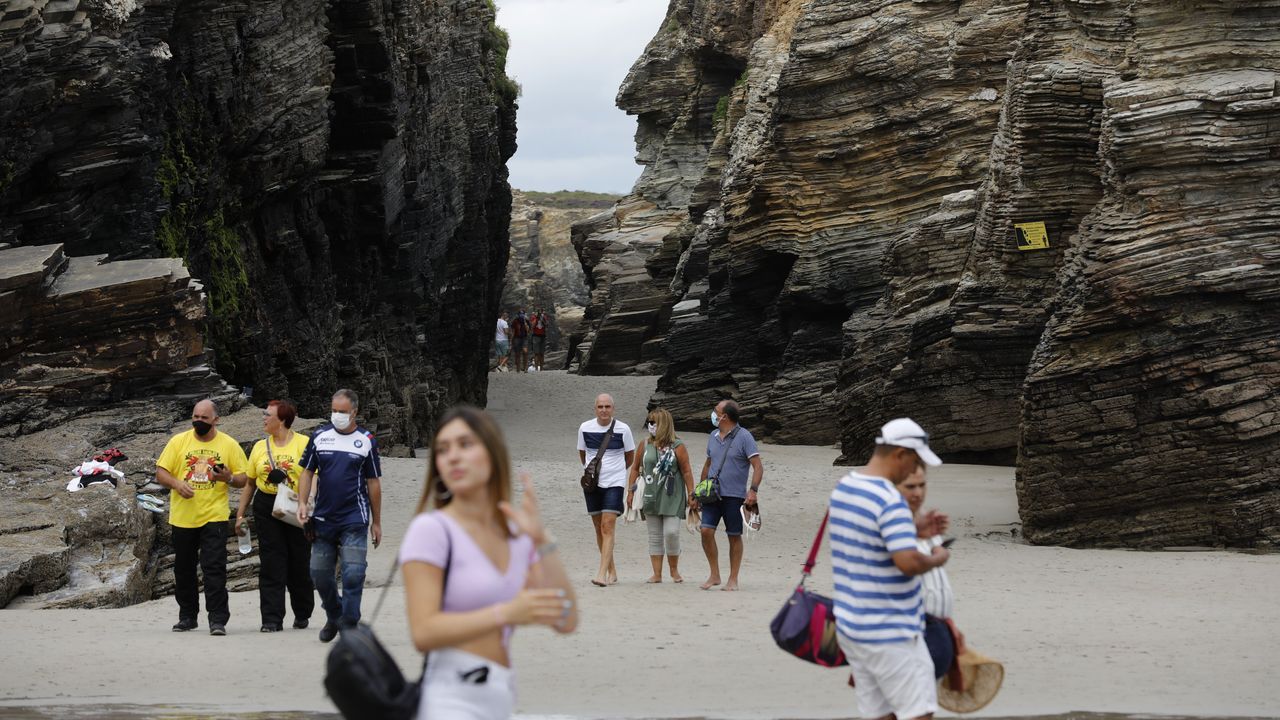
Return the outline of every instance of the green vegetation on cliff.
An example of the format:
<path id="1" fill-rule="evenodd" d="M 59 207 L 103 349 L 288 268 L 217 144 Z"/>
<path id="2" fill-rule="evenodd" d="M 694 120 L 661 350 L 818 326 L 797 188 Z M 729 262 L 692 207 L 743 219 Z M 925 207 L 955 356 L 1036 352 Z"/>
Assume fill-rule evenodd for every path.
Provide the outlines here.
<path id="1" fill-rule="evenodd" d="M 241 300 L 248 295 L 249 285 L 242 239 L 227 219 L 227 211 L 235 209 L 219 201 L 213 189 L 211 166 L 216 153 L 216 144 L 201 134 L 203 114 L 195 101 L 186 96 L 186 100 L 175 100 L 174 116 L 155 175 L 168 210 L 160 218 L 156 231 L 156 243 L 164 255 L 183 259 L 193 274 L 204 282 L 208 298 L 208 341 L 217 353 L 220 372 L 229 377 L 234 375 L 233 353 L 226 351 L 237 342 L 242 309 Z"/>
<path id="2" fill-rule="evenodd" d="M 559 209 L 609 209 L 622 197 L 617 195 L 578 190 L 573 191 L 562 190 L 554 192 L 522 191 L 526 198 L 536 205 Z"/>
<path id="3" fill-rule="evenodd" d="M 491 74 L 491 84 L 496 94 L 508 104 L 513 104 L 523 91 L 518 83 L 505 73 L 507 56 L 510 48 L 510 37 L 506 30 L 496 24 L 496 7 L 492 0 L 486 0 L 490 11 L 495 14 L 495 21 L 490 22 L 482 41 L 482 48 L 489 54 Z"/>

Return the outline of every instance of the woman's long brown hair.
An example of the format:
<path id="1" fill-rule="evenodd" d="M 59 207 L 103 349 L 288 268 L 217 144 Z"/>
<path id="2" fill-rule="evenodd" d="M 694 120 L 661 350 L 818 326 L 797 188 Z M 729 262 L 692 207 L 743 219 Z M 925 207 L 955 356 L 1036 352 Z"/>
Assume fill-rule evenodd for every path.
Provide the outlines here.
<path id="1" fill-rule="evenodd" d="M 649 415 L 656 426 L 656 432 L 654 438 L 656 448 L 666 448 L 673 445 L 676 437 L 673 418 L 669 411 L 664 408 L 659 407 L 652 410 Z"/>
<path id="2" fill-rule="evenodd" d="M 428 465 L 424 490 L 415 513 L 421 513 L 429 506 L 437 510 L 446 506 L 451 500 L 451 496 L 442 496 L 443 483 L 436 466 L 436 454 L 439 431 L 454 420 L 461 420 L 471 429 L 487 449 L 491 463 L 489 490 L 496 521 L 509 537 L 511 532 L 505 516 L 499 508 L 499 502 L 509 502 L 511 497 L 511 466 L 509 454 L 501 429 L 489 414 L 474 407 L 462 405 L 451 409 L 439 420 L 437 431 L 431 442 L 431 459 Z"/>

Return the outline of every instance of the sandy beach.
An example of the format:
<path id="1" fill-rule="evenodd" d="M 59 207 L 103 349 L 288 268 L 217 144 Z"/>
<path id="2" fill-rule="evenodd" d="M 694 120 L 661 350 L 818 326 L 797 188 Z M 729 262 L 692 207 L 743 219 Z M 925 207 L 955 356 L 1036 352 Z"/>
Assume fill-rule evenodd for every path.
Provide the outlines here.
<path id="1" fill-rule="evenodd" d="M 490 408 L 506 431 L 516 466 L 533 474 L 547 521 L 578 588 L 584 618 L 579 633 L 561 637 L 541 628 L 518 630 L 513 643 L 521 715 L 609 718 L 853 718 L 854 699 L 843 672 L 804 664 L 774 647 L 766 625 L 794 586 L 831 486 L 845 470 L 831 466 L 836 448 L 763 445 L 762 532 L 747 545 L 741 592 L 699 591 L 708 570 L 695 535 L 684 534 L 683 584 L 651 585 L 644 525 L 620 525 L 617 555 L 620 583 L 607 589 L 591 586 L 597 549 L 578 486 L 574 431 L 589 416 L 596 391 L 613 392 L 620 418 L 639 429 L 654 378 L 587 378 L 550 372 L 530 375 L 491 374 Z M 957 620 L 974 647 L 1005 662 L 1006 685 L 982 716 L 1038 715 L 1082 711 L 1219 716 L 1280 716 L 1280 695 L 1273 680 L 1280 630 L 1273 616 L 1280 591 L 1280 556 L 1224 552 L 1143 552 L 1076 550 L 1027 546 L 1011 535 L 1018 522 L 1012 468 L 948 465 L 931 473 L 929 505 L 952 514 L 957 542 L 949 569 L 957 596 Z M 0 610 L 0 706 L 101 705 L 162 706 L 199 712 L 332 711 L 320 684 L 327 647 L 316 640 L 316 629 L 260 635 L 256 592 L 232 594 L 229 637 L 209 637 L 204 615 L 198 633 L 171 633 L 177 607 L 172 598 L 110 610 Z M 384 545 L 370 552 L 369 586 L 383 584 L 421 491 L 425 459 L 386 459 L 383 502 Z M 421 663 L 409 645 L 398 578 L 374 627 L 407 670 Z M 830 589 L 831 578 L 825 551 L 815 572 L 814 588 Z M 706 434 L 682 433 L 693 449 L 695 471 L 700 466 Z M 366 587 L 364 606 L 367 618 L 381 590 Z"/>

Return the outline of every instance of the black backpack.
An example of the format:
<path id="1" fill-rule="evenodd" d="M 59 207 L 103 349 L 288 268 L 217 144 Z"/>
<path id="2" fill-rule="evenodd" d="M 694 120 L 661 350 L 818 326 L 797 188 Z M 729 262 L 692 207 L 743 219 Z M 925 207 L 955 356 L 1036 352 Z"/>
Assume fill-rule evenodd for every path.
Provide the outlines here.
<path id="1" fill-rule="evenodd" d="M 411 720 L 416 717 L 421 695 L 420 680 L 407 681 L 395 661 L 376 637 L 370 625 L 375 620 L 398 567 L 396 562 L 368 624 L 363 623 L 341 631 L 328 655 L 324 685 L 330 698 L 346 720 Z M 443 576 L 446 585 L 451 562 L 451 538 Z M 425 674 L 429 654 L 424 658 L 422 670 Z"/>

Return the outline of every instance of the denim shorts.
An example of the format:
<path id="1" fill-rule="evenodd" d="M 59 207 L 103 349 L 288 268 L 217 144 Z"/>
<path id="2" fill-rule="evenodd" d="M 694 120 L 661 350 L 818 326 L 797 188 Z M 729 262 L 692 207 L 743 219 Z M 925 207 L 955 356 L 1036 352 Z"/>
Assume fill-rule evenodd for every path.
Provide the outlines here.
<path id="1" fill-rule="evenodd" d="M 745 498 L 726 497 L 722 496 L 718 503 L 710 504 L 704 504 L 701 509 L 701 522 L 700 527 L 715 530 L 723 518 L 727 536 L 734 537 L 743 535 L 743 522 L 741 511 Z"/>
<path id="2" fill-rule="evenodd" d="M 586 504 L 589 515 L 598 515 L 604 512 L 610 512 L 620 516 L 624 511 L 624 488 L 619 486 L 598 489 L 593 491 L 583 491 Z"/>

